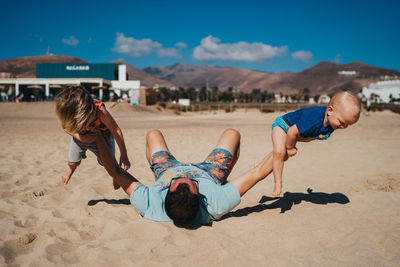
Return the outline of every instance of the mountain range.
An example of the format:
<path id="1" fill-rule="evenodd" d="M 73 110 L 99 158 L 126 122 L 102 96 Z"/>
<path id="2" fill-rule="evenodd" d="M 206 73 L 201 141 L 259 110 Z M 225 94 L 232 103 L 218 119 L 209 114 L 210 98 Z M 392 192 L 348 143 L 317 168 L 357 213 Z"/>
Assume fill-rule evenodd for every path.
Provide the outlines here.
<path id="1" fill-rule="evenodd" d="M 298 73 L 287 72 L 279 73 L 272 73 L 257 71 L 215 66 L 189 65 L 184 63 L 180 63 L 167 67 L 148 67 L 143 70 L 157 78 L 170 81 L 183 87 L 193 87 L 198 88 L 208 85 L 210 87 L 217 86 L 222 90 L 232 87 L 239 91 L 248 92 L 255 88 L 257 88 L 271 92 L 294 93 L 298 93 L 300 89 L 308 88 L 312 94 L 330 93 L 342 90 L 358 91 L 362 87 L 383 78 L 396 78 L 400 77 L 400 73 L 397 71 L 372 66 L 359 62 L 354 62 L 346 64 L 337 64 L 330 62 L 320 62 L 319 64 Z M 354 75 L 348 75 L 338 74 L 343 71 L 349 73 L 354 73 Z"/>
<path id="2" fill-rule="evenodd" d="M 400 76 L 400 72 L 393 70 L 368 65 L 361 62 L 354 62 L 346 64 L 336 64 L 332 62 L 321 62 L 314 66 L 297 73 L 289 72 L 277 73 L 273 73 L 251 70 L 226 67 L 198 65 L 191 65 L 183 63 L 179 63 L 165 67 L 148 67 L 141 70 L 130 64 L 121 60 L 112 61 L 112 63 L 126 64 L 128 76 L 130 80 L 140 80 L 142 85 L 152 87 L 157 85 L 161 87 L 189 87 L 200 88 L 206 86 L 211 87 L 218 86 L 220 90 L 225 90 L 232 86 L 236 91 L 251 92 L 252 89 L 257 88 L 271 92 L 281 92 L 286 94 L 297 93 L 304 88 L 308 88 L 311 95 L 326 93 L 331 93 L 342 90 L 348 90 L 356 92 L 364 86 L 381 79 L 398 79 Z M 0 61 L 0 72 L 4 72 L 9 73 L 15 77 L 35 77 L 36 73 L 36 63 L 89 63 L 77 57 L 53 55 L 47 55 L 45 56 L 37 56 L 16 58 Z M 339 73 L 345 71 L 344 75 Z"/>

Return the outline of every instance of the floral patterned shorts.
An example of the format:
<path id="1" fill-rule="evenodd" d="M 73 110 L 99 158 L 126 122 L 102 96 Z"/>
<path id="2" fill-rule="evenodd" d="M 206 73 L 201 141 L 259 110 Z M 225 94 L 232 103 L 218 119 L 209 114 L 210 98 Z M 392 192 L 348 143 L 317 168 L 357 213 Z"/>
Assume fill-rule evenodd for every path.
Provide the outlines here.
<path id="1" fill-rule="evenodd" d="M 207 157 L 205 161 L 195 164 L 190 164 L 208 173 L 214 180 L 218 184 L 225 184 L 227 179 L 228 171 L 232 163 L 233 156 L 231 152 L 224 148 L 215 148 Z M 166 171 L 174 167 L 186 164 L 177 160 L 169 151 L 164 150 L 160 150 L 152 154 L 151 159 L 151 165 L 150 167 L 155 174 L 157 178 Z"/>

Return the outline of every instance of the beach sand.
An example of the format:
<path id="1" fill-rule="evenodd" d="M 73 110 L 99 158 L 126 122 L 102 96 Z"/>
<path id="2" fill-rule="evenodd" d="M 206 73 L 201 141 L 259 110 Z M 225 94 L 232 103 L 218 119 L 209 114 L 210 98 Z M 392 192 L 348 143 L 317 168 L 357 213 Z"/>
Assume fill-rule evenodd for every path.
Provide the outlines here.
<path id="1" fill-rule="evenodd" d="M 129 198 L 122 190 L 114 191 L 111 179 L 90 152 L 67 185 L 62 184 L 60 178 L 65 169 L 70 137 L 63 132 L 55 115 L 53 103 L 0 103 L 0 265 L 25 266 L 73 265 L 78 266 L 237 266 L 286 266 L 293 265 L 316 266 L 400 266 L 400 115 L 389 112 L 371 113 L 371 116 L 362 116 L 357 124 L 346 129 L 337 131 L 326 141 L 298 144 L 298 155 L 287 162 L 283 178 L 283 198 L 272 200 L 273 180 L 272 174 L 251 189 L 242 199 L 240 205 L 222 219 L 209 226 L 194 226 L 190 229 L 177 227 L 172 223 L 155 222 L 142 218 L 129 203 Z M 146 185 L 152 185 L 154 178 L 145 157 L 145 133 L 156 128 L 162 131 L 170 149 L 179 161 L 201 162 L 213 148 L 224 128 L 233 127 L 241 132 L 241 155 L 230 177 L 235 177 L 250 168 L 271 151 L 271 124 L 278 113 L 264 114 L 256 110 L 238 110 L 232 113 L 218 112 L 190 113 L 178 116 L 171 113 L 153 112 L 133 108 L 125 104 L 120 104 L 109 110 L 123 131 L 132 167 L 129 171 Z"/>

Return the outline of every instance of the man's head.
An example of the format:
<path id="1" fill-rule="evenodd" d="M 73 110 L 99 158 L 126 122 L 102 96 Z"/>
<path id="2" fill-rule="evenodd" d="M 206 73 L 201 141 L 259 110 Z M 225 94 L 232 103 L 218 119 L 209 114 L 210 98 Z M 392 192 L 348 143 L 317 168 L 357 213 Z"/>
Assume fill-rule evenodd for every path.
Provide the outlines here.
<path id="1" fill-rule="evenodd" d="M 62 126 L 67 132 L 73 134 L 83 132 L 86 128 L 94 119 L 96 112 L 95 106 L 93 100 L 87 90 L 80 86 L 70 86 L 65 88 L 58 92 L 55 98 L 56 106 L 56 113 L 62 124 Z"/>
<path id="2" fill-rule="evenodd" d="M 342 129 L 347 128 L 347 126 L 351 125 L 357 122 L 360 116 L 361 109 L 361 105 L 359 100 L 357 96 L 352 93 L 347 91 L 343 91 L 335 94 L 331 99 L 328 105 L 327 112 L 327 119 L 330 126 L 334 129 Z"/>
<path id="3" fill-rule="evenodd" d="M 200 206 L 200 202 L 198 190 L 198 186 L 197 181 L 187 178 L 175 178 L 177 179 L 172 179 L 165 200 L 165 209 L 166 213 L 174 222 L 179 223 L 186 223 L 191 221 L 195 218 Z"/>

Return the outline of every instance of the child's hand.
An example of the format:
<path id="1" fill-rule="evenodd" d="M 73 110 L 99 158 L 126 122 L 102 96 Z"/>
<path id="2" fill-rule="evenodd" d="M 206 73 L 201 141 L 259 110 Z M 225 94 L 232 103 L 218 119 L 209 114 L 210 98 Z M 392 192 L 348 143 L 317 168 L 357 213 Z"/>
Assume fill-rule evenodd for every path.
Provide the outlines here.
<path id="1" fill-rule="evenodd" d="M 61 180 L 65 185 L 68 184 L 69 181 L 72 175 L 73 171 L 70 169 L 69 169 L 62 175 Z"/>
<path id="2" fill-rule="evenodd" d="M 281 195 L 282 189 L 282 184 L 279 184 L 275 183 L 274 188 L 272 195 L 273 197 L 277 197 Z"/>
<path id="3" fill-rule="evenodd" d="M 287 149 L 287 155 L 290 157 L 292 157 L 296 155 L 297 153 L 297 149 L 298 148 L 295 147 Z"/>
<path id="4" fill-rule="evenodd" d="M 119 167 L 121 168 L 125 171 L 127 171 L 130 167 L 131 165 L 127 155 L 122 155 L 121 153 Z"/>

